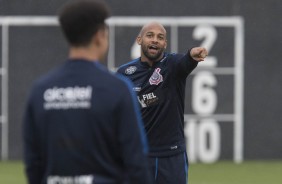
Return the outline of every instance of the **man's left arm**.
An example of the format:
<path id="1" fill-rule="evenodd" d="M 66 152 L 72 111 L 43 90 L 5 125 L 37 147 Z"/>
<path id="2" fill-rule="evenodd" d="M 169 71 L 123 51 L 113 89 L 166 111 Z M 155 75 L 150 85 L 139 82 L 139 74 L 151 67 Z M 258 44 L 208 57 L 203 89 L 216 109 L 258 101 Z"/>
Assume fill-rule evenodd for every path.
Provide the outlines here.
<path id="1" fill-rule="evenodd" d="M 36 132 L 33 117 L 33 113 L 32 109 L 31 100 L 29 99 L 27 104 L 26 105 L 25 113 L 22 127 L 23 129 L 24 152 L 25 174 L 26 172 L 27 179 L 29 184 L 37 184 L 42 182 L 43 173 L 42 172 L 42 165 L 40 157 L 40 153 L 37 141 L 38 141 L 38 137 L 36 137 Z"/>
<path id="2" fill-rule="evenodd" d="M 197 66 L 199 62 L 204 61 L 205 57 L 208 55 L 208 51 L 205 48 L 201 47 L 195 47 L 191 49 L 187 51 L 187 53 L 176 62 L 176 72 L 178 76 L 181 76 L 186 78 Z"/>
<path id="3" fill-rule="evenodd" d="M 120 149 L 122 153 L 122 158 L 126 168 L 130 182 L 136 184 L 150 184 L 154 181 L 149 170 L 147 154 L 148 153 L 147 140 L 145 133 L 144 125 L 141 119 L 141 115 L 140 110 L 137 103 L 137 99 L 132 90 L 133 86 L 129 80 L 123 78 L 127 82 L 126 88 L 120 88 L 120 90 L 123 90 L 123 95 L 119 103 L 118 108 L 117 114 L 116 118 L 118 122 L 119 131 L 118 138 L 120 145 Z"/>
<path id="4" fill-rule="evenodd" d="M 194 60 L 199 62 L 204 61 L 205 57 L 206 58 L 208 54 L 208 52 L 205 48 L 201 47 L 195 47 L 190 50 L 190 55 L 193 59 Z"/>

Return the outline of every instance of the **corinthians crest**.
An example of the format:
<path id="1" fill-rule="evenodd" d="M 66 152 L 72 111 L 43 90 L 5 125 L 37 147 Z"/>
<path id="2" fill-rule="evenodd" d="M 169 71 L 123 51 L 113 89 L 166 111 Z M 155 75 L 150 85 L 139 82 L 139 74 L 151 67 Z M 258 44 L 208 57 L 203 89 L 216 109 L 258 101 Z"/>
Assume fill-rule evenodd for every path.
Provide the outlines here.
<path id="1" fill-rule="evenodd" d="M 157 85 L 163 81 L 163 77 L 160 73 L 161 69 L 160 68 L 156 68 L 149 80 L 150 84 L 153 85 Z"/>

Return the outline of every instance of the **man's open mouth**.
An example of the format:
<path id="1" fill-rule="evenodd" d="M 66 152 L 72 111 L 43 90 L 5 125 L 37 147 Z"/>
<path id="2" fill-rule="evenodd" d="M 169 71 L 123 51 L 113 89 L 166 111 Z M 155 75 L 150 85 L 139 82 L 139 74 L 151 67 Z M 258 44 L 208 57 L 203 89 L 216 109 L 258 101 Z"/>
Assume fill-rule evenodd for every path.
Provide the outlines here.
<path id="1" fill-rule="evenodd" d="M 148 47 L 150 49 L 148 50 L 158 51 L 159 49 L 157 46 L 153 45 L 152 45 Z"/>

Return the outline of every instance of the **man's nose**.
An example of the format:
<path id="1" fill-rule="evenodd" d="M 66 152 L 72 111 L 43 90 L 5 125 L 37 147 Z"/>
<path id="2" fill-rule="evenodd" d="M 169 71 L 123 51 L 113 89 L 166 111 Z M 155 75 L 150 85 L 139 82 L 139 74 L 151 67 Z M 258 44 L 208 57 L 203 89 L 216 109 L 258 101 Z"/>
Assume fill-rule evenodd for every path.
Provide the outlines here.
<path id="1" fill-rule="evenodd" d="M 158 42 L 158 38 L 156 37 L 157 36 L 153 37 L 152 41 L 154 42 Z"/>

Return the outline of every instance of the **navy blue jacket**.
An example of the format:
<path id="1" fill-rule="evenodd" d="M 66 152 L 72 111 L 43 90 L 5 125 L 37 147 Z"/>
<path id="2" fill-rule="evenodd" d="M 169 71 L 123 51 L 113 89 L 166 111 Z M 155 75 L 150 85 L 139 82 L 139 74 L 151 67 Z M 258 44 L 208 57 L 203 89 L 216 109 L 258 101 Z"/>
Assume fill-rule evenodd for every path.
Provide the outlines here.
<path id="1" fill-rule="evenodd" d="M 149 66 L 147 62 L 143 62 L 138 58 L 122 66 L 118 70 L 118 72 L 127 77 L 135 84 L 133 90 L 137 92 L 137 97 L 142 109 L 141 109 L 143 120 L 149 143 L 149 156 L 167 156 L 179 153 L 186 150 L 184 132 L 184 106 L 185 92 L 186 78 L 193 70 L 197 66 L 198 62 L 194 60 L 187 54 L 169 54 L 165 53 L 163 58 L 159 61 L 154 63 L 152 67 Z"/>
<path id="2" fill-rule="evenodd" d="M 122 183 L 126 180 L 133 184 L 141 184 L 150 183 L 150 178 L 147 166 L 147 142 L 136 98 L 131 91 L 130 82 L 126 80 L 121 76 L 116 76 L 108 72 L 106 69 L 96 62 L 91 62 L 84 60 L 68 60 L 66 63 L 42 77 L 34 83 L 27 104 L 23 126 L 24 144 L 24 158 L 29 184 L 45 184 L 48 179 L 50 183 L 63 183 L 62 181 L 71 181 L 74 183 L 87 183 L 104 184 L 111 183 L 115 184 Z"/>

